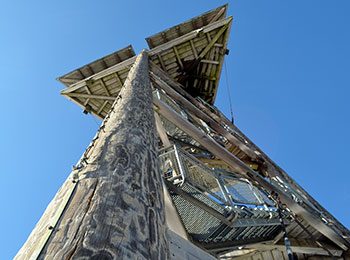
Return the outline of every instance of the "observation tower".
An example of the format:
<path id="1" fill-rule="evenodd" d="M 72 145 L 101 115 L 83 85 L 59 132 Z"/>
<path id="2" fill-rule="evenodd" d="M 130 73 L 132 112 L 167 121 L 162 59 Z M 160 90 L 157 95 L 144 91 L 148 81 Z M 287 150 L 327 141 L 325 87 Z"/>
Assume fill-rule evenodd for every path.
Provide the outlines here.
<path id="1" fill-rule="evenodd" d="M 344 259 L 349 258 L 350 232 L 277 165 L 214 106 L 224 59 L 229 52 L 227 46 L 233 18 L 227 15 L 227 4 L 146 38 L 149 48 L 136 55 L 131 45 L 81 67 L 59 78 L 66 88 L 60 93 L 87 112 L 103 120 L 101 126 L 90 144 L 48 207 L 15 259 Z"/>

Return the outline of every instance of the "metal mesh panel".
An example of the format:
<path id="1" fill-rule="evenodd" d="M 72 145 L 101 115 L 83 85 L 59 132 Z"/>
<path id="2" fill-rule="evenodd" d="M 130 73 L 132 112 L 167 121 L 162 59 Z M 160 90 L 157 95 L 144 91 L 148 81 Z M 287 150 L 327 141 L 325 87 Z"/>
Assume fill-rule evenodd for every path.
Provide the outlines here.
<path id="1" fill-rule="evenodd" d="M 265 194 L 247 181 L 240 179 L 235 176 L 223 175 L 207 167 L 191 155 L 174 146 L 170 150 L 169 148 L 161 151 L 160 159 L 163 175 L 169 185 L 169 189 L 172 199 L 187 232 L 196 241 L 207 245 L 212 243 L 233 242 L 239 244 L 243 244 L 253 240 L 263 241 L 272 239 L 280 229 L 277 213 L 273 207 L 270 208 L 266 207 L 266 203 L 269 199 Z M 228 224 L 230 217 L 234 216 L 233 211 L 237 218 Z"/>
<path id="2" fill-rule="evenodd" d="M 220 187 L 216 177 L 212 174 L 212 170 L 211 170 L 200 162 L 191 156 L 185 153 L 181 152 L 180 153 L 183 162 L 186 169 L 187 175 L 186 177 L 188 182 L 190 182 L 193 186 L 197 187 L 201 190 L 208 193 L 207 196 L 216 201 L 223 204 L 225 203 L 225 197 Z"/>
<path id="3" fill-rule="evenodd" d="M 264 204 L 259 201 L 257 197 L 254 193 L 252 186 L 247 183 L 240 181 L 239 181 L 232 179 L 224 179 L 224 182 L 226 186 L 226 188 L 231 195 L 233 200 L 236 202 L 246 204 L 252 204 L 259 205 Z"/>
<path id="4" fill-rule="evenodd" d="M 224 215 L 225 213 L 225 211 L 223 205 L 220 205 L 216 202 L 215 202 L 207 196 L 200 192 L 191 185 L 187 183 L 185 183 L 185 184 L 181 186 L 181 189 L 185 191 L 192 196 L 205 204 L 210 207 L 214 209 L 220 213 Z"/>
<path id="5" fill-rule="evenodd" d="M 184 199 L 180 195 L 173 194 L 172 197 L 174 203 L 182 220 L 187 231 L 192 236 L 199 241 L 203 241 L 204 240 L 221 225 L 221 221 L 216 218 L 199 207 L 192 204 Z"/>

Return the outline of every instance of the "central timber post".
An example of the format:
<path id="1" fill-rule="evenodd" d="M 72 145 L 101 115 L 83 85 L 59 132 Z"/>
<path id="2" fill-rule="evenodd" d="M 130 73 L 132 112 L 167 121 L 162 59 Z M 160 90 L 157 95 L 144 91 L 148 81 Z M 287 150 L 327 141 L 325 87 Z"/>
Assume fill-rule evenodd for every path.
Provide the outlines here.
<path id="1" fill-rule="evenodd" d="M 150 79 L 149 80 L 148 54 L 143 50 L 136 60 L 120 93 L 104 123 L 102 130 L 87 160 L 87 164 L 75 173 L 78 178 L 74 189 L 64 209 L 52 231 L 40 250 L 38 259 L 74 259 L 82 257 L 87 257 L 93 259 L 168 259 L 168 249 L 165 236 L 166 227 L 161 179 L 158 162 L 157 145 Z M 44 219 L 58 208 L 57 203 L 51 203 L 29 238 L 17 256 L 17 259 L 37 258 L 30 253 L 33 246 L 40 240 L 49 221 Z M 54 199 L 59 201 L 67 182 L 73 182 L 69 178 Z"/>

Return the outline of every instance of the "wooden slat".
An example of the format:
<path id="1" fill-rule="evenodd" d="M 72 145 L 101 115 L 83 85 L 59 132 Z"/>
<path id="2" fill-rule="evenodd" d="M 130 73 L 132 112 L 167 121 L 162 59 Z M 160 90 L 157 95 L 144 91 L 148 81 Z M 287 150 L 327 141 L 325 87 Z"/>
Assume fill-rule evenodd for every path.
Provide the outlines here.
<path id="1" fill-rule="evenodd" d="M 184 69 L 183 64 L 180 57 L 176 47 L 175 45 L 173 48 L 175 55 L 177 59 L 177 61 L 181 69 L 183 69 L 183 67 Z"/>
<path id="2" fill-rule="evenodd" d="M 164 62 L 160 54 L 157 54 L 157 56 L 162 68 L 166 73 L 167 71 L 167 70 L 165 66 Z"/>
<path id="3" fill-rule="evenodd" d="M 61 94 L 63 95 L 73 97 L 78 97 L 94 99 L 111 100 L 115 100 L 115 97 L 108 96 L 96 95 L 88 94 L 72 93 L 68 93 L 66 94 Z"/>
<path id="4" fill-rule="evenodd" d="M 107 100 L 105 101 L 104 102 L 97 112 L 97 114 L 100 114 L 103 110 L 106 105 L 107 105 L 108 101 Z"/>

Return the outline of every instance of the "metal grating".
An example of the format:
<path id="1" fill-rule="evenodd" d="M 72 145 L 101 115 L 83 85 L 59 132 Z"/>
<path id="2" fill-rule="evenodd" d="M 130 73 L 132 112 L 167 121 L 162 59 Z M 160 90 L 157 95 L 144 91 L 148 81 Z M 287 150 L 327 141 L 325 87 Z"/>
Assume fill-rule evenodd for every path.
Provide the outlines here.
<path id="1" fill-rule="evenodd" d="M 175 146 L 161 151 L 160 156 L 161 168 L 172 199 L 186 230 L 193 240 L 202 245 L 212 247 L 214 243 L 216 247 L 220 248 L 221 243 L 227 243 L 244 244 L 250 241 L 261 241 L 272 240 L 281 230 L 278 214 L 275 208 L 265 194 L 266 198 L 262 196 L 263 192 L 261 191 L 246 180 L 237 178 L 233 172 L 231 176 L 225 176 L 222 170 L 218 171 L 207 167 L 191 155 Z M 225 175 L 230 175 L 226 171 Z"/>

